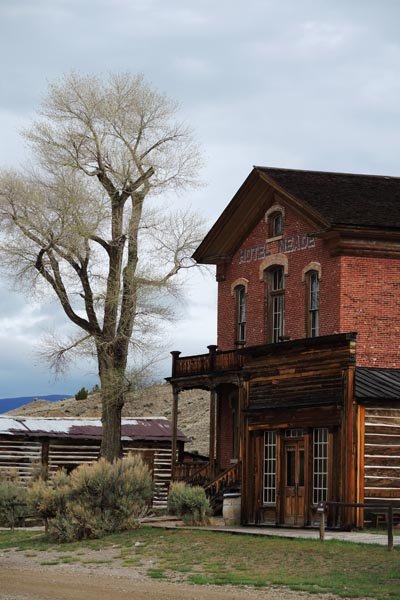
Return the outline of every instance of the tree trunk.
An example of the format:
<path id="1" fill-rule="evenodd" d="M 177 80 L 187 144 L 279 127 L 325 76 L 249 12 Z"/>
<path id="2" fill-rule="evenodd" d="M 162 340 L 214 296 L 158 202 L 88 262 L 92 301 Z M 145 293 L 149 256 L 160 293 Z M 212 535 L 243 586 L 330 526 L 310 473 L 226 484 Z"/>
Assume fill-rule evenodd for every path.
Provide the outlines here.
<path id="1" fill-rule="evenodd" d="M 127 382 L 125 377 L 126 359 L 121 362 L 120 358 L 116 360 L 115 351 L 105 351 L 98 348 L 99 372 L 101 384 L 102 406 L 102 439 L 100 452 L 100 456 L 111 462 L 121 457 L 122 453 L 121 436 L 121 415 L 127 388 Z"/>
<path id="2" fill-rule="evenodd" d="M 112 462 L 121 457 L 122 453 L 121 436 L 121 415 L 123 403 L 123 399 L 119 404 L 109 402 L 109 399 L 105 397 L 102 392 L 103 397 L 102 402 L 102 439 L 100 452 L 100 456 L 110 462 Z"/>

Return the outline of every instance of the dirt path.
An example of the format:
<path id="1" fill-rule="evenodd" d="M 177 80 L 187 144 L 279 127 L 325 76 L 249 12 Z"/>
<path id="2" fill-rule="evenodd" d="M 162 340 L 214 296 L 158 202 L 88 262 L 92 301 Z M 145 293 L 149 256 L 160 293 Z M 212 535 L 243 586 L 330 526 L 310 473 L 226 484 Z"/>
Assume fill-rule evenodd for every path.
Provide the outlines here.
<path id="1" fill-rule="evenodd" d="M 94 555 L 99 559 L 99 553 L 86 554 L 84 559 L 93 560 L 93 564 L 84 564 L 78 563 L 43 565 L 44 562 L 55 562 L 60 555 L 54 552 L 42 552 L 38 555 L 32 556 L 12 550 L 8 552 L 0 553 L 0 600 L 133 600 L 207 600 L 298 600 L 337 600 L 332 594 L 323 595 L 295 592 L 276 586 L 259 590 L 249 587 L 237 588 L 230 586 L 196 586 L 181 582 L 169 582 L 157 581 L 147 576 L 142 569 L 136 567 L 124 568 L 114 560 L 112 564 L 95 564 Z M 107 556 L 102 552 L 101 559 L 106 560 Z M 112 557 L 112 550 L 107 551 Z"/>

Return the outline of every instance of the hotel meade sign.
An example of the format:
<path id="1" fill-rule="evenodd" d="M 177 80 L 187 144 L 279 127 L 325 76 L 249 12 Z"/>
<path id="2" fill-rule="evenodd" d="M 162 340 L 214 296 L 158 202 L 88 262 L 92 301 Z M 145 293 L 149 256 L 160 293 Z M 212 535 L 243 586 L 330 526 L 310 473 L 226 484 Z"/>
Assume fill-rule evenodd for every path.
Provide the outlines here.
<path id="1" fill-rule="evenodd" d="M 302 235 L 297 235 L 287 238 L 282 238 L 279 242 L 278 253 L 290 253 L 315 247 L 315 238 L 306 234 Z M 239 255 L 239 264 L 260 260 L 262 260 L 273 253 L 268 248 L 268 242 L 263 244 L 259 244 L 248 248 L 241 249 Z"/>

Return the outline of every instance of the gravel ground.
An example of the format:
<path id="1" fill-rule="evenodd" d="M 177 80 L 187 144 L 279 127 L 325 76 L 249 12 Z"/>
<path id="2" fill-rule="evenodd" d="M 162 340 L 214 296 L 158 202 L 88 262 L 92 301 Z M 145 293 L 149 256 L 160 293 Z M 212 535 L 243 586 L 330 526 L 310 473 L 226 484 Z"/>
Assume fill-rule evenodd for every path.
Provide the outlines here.
<path id="1" fill-rule="evenodd" d="M 78 562 L 53 565 L 44 563 L 68 560 L 65 553 L 50 551 L 34 553 L 11 550 L 0 552 L 0 600 L 111 600 L 125 600 L 134 598 L 136 600 L 237 600 L 245 598 L 249 600 L 337 600 L 338 597 L 330 594 L 310 594 L 273 586 L 261 589 L 255 589 L 250 587 L 214 586 L 196 586 L 177 581 L 167 582 L 155 580 L 146 575 L 147 570 L 153 566 L 151 561 L 139 566 L 124 567 L 122 559 L 118 558 L 121 549 L 117 546 L 99 551 L 85 550 L 84 554 L 68 553 L 69 557 L 83 562 Z M 99 561 L 113 561 L 103 563 Z"/>

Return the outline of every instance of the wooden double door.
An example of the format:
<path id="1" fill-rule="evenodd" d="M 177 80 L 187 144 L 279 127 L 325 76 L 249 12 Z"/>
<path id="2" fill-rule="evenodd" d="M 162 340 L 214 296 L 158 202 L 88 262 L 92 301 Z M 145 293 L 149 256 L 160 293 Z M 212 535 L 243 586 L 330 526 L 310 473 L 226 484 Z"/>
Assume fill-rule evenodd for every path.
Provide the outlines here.
<path id="1" fill-rule="evenodd" d="M 306 460 L 305 459 L 305 447 L 303 439 L 299 440 L 285 439 L 283 444 L 282 477 L 282 495 L 283 523 L 286 525 L 302 527 L 305 523 L 305 500 L 306 496 L 305 473 Z"/>

